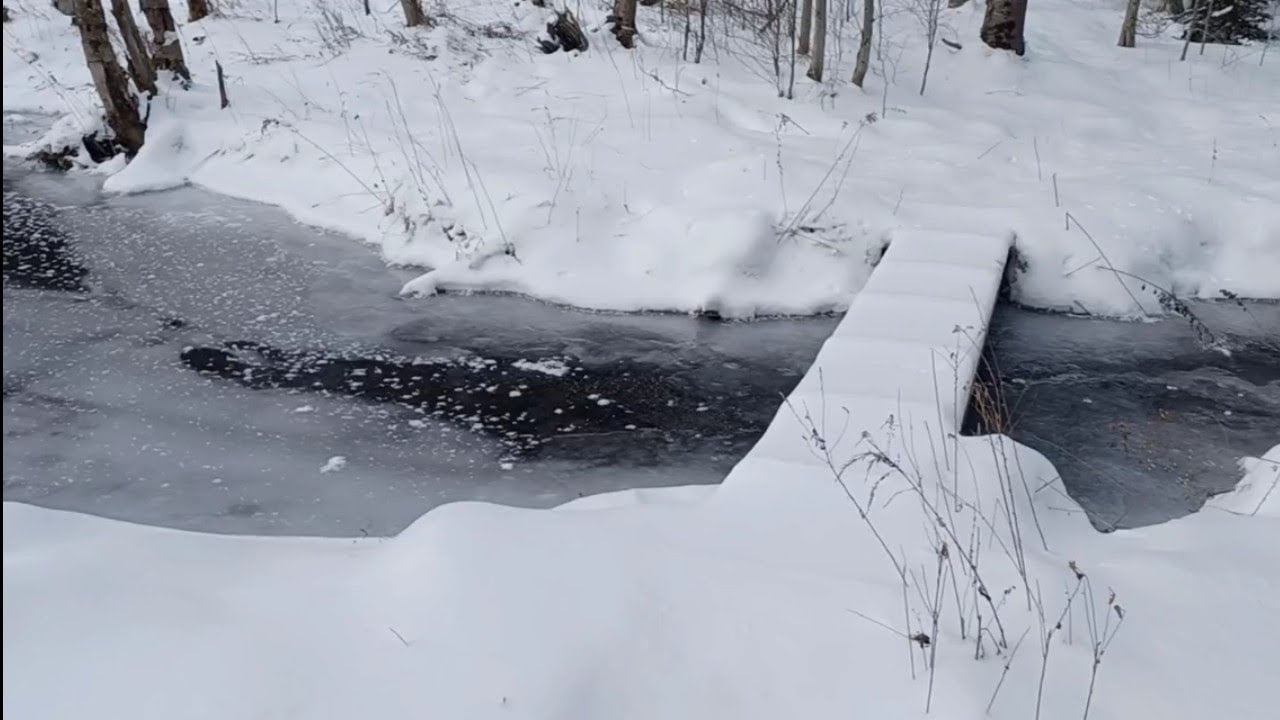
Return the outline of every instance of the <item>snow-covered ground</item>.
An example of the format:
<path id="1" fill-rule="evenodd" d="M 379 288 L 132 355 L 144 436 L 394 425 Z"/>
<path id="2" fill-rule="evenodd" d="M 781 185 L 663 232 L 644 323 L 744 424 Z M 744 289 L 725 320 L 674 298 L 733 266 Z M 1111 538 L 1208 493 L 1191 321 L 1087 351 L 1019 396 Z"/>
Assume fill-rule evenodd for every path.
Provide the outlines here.
<path id="1" fill-rule="evenodd" d="M 226 2 L 225 16 L 179 26 L 196 85 L 188 92 L 171 86 L 152 104 L 148 145 L 131 165 L 109 179 L 107 187 L 129 192 L 193 182 L 220 192 L 283 206 L 298 218 L 378 243 L 387 260 L 431 269 L 408 288 L 501 288 L 580 306 L 617 309 L 709 310 L 735 316 L 844 308 L 868 275 L 868 259 L 896 229 L 917 226 L 1014 236 L 1029 268 L 1017 291 L 1026 303 L 1118 315 L 1160 308 L 1132 279 L 1127 290 L 1107 264 L 1185 295 L 1280 296 L 1280 115 L 1280 64 L 1260 61 L 1259 47 L 1212 47 L 1179 63 L 1179 40 L 1141 38 L 1137 49 L 1116 48 L 1121 2 L 1045 0 L 1029 14 L 1027 57 L 989 51 L 976 38 L 980 3 L 942 12 L 941 36 L 964 46 L 936 48 L 925 95 L 918 92 L 926 52 L 917 17 L 890 1 L 864 92 L 847 84 L 857 29 L 833 11 L 830 81 L 818 86 L 797 70 L 796 100 L 778 99 L 766 53 L 714 21 L 706 63 L 681 61 L 682 22 L 663 30 L 658 7 L 639 11 L 643 43 L 636 52 L 621 51 L 602 26 L 605 2 L 573 3 L 593 41 L 587 53 L 542 55 L 533 41 L 553 11 L 519 0 L 450 2 L 433 30 L 404 30 L 396 3 L 384 3 L 367 17 L 356 0 L 283 0 L 274 24 L 271 2 Z M 96 105 L 73 28 L 42 1 L 26 0 L 5 27 L 4 110 L 71 113 L 54 136 L 66 137 L 94 124 Z M 219 111 L 214 61 L 226 68 L 230 107 Z"/>
<path id="2" fill-rule="evenodd" d="M 1042 456 L 999 437 L 957 438 L 945 414 L 918 413 L 935 401 L 954 410 L 953 388 L 886 387 L 851 368 L 894 370 L 919 361 L 906 342 L 871 339 L 843 324 L 757 446 L 717 489 L 633 492 L 542 512 L 463 502 L 433 510 L 395 538 L 354 541 L 210 537 L 4 504 L 4 711 L 17 717 L 222 718 L 277 717 L 775 718 L 780 717 L 1271 718 L 1280 559 L 1280 446 L 1243 465 L 1240 490 L 1190 517 L 1143 529 L 1096 534 Z M 924 53 L 903 14 L 886 41 L 885 62 L 866 92 L 798 83 L 798 101 L 778 100 L 759 63 L 724 45 L 701 67 L 678 62 L 668 34 L 645 23 L 647 46 L 624 54 L 599 32 L 588 54 L 541 56 L 523 42 L 459 34 L 456 22 L 389 42 L 395 10 L 368 19 L 348 7 L 344 23 L 364 33 L 336 54 L 342 31 L 320 13 L 340 3 L 282 3 L 280 26 L 254 6 L 182 30 L 199 81 L 191 92 L 168 91 L 152 111 L 152 144 L 107 183 L 120 191 L 189 182 L 282 205 L 301 218 L 379 242 L 387 259 L 434 268 L 410 286 L 502 288 L 592 307 L 712 310 L 738 315 L 845 307 L 886 236 L 912 225 L 1016 241 L 1029 268 L 1016 289 L 1029 303 L 1131 314 L 1135 302 L 1106 264 L 1190 294 L 1280 295 L 1275 129 L 1279 71 L 1246 48 L 1214 49 L 1178 64 L 1176 41 L 1145 41 L 1137 51 L 1116 49 L 1117 6 L 1047 0 L 1031 7 L 1027 58 L 987 52 L 975 41 L 976 3 L 944 16 L 964 50 L 938 49 L 924 98 L 914 91 Z M 89 107 L 74 38 L 64 24 L 26 18 L 5 27 L 5 110 Z M 532 31 L 548 14 L 522 4 L 471 2 L 458 15 Z M 911 333 L 884 298 L 865 293 L 861 313 L 885 333 Z M 215 56 L 229 69 L 232 107 L 220 113 L 210 76 Z M 964 288 L 945 281 L 900 289 L 918 314 L 925 296 Z M 897 391 L 910 390 L 913 413 L 885 418 Z M 601 10 L 585 2 L 581 13 L 593 25 Z"/>

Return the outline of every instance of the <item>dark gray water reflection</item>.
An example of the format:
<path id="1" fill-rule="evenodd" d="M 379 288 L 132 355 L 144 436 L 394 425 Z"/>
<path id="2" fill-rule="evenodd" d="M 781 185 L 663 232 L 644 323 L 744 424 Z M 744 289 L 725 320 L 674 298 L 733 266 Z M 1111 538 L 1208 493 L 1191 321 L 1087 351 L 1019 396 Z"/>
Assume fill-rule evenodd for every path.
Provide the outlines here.
<path id="1" fill-rule="evenodd" d="M 1152 524 L 1197 511 L 1209 496 L 1232 489 L 1242 475 L 1236 464 L 1242 456 L 1259 456 L 1280 442 L 1280 303 L 1194 303 L 1193 312 L 1214 335 L 1220 348 L 1208 347 L 1188 320 L 1175 317 L 1157 322 L 1132 323 L 1044 314 L 1008 306 L 997 307 L 987 345 L 1000 377 L 999 387 L 1010 410 L 1011 436 L 1045 454 L 1058 469 L 1070 495 L 1083 506 L 1096 526 L 1105 530 Z"/>

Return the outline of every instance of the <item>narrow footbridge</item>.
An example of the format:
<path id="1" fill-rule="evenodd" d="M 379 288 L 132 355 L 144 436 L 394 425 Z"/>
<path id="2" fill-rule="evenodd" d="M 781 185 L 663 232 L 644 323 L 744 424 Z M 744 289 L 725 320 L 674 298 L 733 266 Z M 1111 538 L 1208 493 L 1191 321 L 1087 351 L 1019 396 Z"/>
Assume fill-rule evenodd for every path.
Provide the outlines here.
<path id="1" fill-rule="evenodd" d="M 797 441 L 796 414 L 809 417 L 828 442 L 860 437 L 864 431 L 875 434 L 891 427 L 900 439 L 913 434 L 922 442 L 959 433 L 1011 246 L 1009 238 L 912 229 L 896 231 L 884 256 L 807 373 L 744 464 L 756 460 L 789 463 L 814 461 L 808 445 Z"/>

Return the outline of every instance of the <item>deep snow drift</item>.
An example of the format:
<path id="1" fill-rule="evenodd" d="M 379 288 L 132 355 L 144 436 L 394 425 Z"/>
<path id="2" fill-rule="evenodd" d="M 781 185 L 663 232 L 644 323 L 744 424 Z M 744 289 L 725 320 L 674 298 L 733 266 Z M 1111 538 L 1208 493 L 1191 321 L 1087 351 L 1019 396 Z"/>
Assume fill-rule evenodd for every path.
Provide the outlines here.
<path id="1" fill-rule="evenodd" d="M 941 36 L 962 43 L 962 51 L 938 45 L 924 96 L 917 94 L 926 53 L 917 18 L 890 2 L 865 92 L 847 84 L 857 29 L 833 12 L 830 82 L 817 86 L 797 71 L 796 100 L 779 99 L 764 50 L 714 27 L 705 64 L 681 61 L 682 27 L 661 28 L 658 8 L 641 9 L 642 47 L 621 51 L 601 26 L 605 3 L 574 4 L 594 41 L 588 53 L 542 55 L 533 42 L 552 10 L 504 0 L 450 2 L 435 29 L 405 31 L 394 3 L 365 17 L 356 1 L 284 1 L 276 25 L 266 4 L 229 3 L 224 15 L 179 28 L 196 83 L 189 92 L 171 86 L 152 104 L 148 144 L 133 163 L 108 180 L 110 190 L 137 191 L 193 182 L 221 192 L 280 205 L 305 222 L 337 228 L 380 245 L 387 260 L 431 269 L 407 289 L 506 289 L 585 307 L 717 312 L 733 316 L 843 309 L 869 273 L 868 261 L 897 228 L 918 226 L 1014 236 L 1029 267 L 1016 292 L 1025 303 L 1107 314 L 1159 312 L 1158 301 L 1117 268 L 1184 295 L 1215 297 L 1223 290 L 1254 297 L 1280 296 L 1280 116 L 1280 63 L 1259 63 L 1258 47 L 1211 47 L 1178 63 L 1181 43 L 1172 37 L 1142 38 L 1137 50 L 1116 48 L 1120 3 L 1045 0 L 1030 13 L 1027 57 L 991 52 L 975 38 L 983 9 L 976 3 L 942 13 Z M 95 103 L 75 33 L 64 17 L 35 1 L 21 4 L 5 31 L 4 110 L 71 113 L 50 139 L 61 140 L 95 124 Z M 226 68 L 230 108 L 218 110 L 214 60 Z"/>

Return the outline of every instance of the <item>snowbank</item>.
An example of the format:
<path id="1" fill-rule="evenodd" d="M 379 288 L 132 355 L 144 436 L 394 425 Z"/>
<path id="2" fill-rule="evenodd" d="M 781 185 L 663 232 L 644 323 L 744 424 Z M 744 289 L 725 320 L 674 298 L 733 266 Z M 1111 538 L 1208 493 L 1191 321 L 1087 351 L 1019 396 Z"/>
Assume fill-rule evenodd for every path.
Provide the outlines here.
<path id="1" fill-rule="evenodd" d="M 908 717 L 923 716 L 929 683 L 925 654 L 916 651 L 914 680 L 902 637 L 902 597 L 891 567 L 836 486 L 817 469 L 754 461 L 740 466 L 722 490 L 708 497 L 563 512 L 529 511 L 475 504 L 446 506 L 427 515 L 397 538 L 358 541 L 204 536 L 142 527 L 8 503 L 4 507 L 5 712 L 24 718 L 468 717 L 647 718 Z M 1068 560 L 1091 574 L 1093 611 L 1105 614 L 1111 587 L 1125 611 L 1124 624 L 1101 664 L 1090 718 L 1271 718 L 1270 663 L 1258 655 L 1280 639 L 1275 624 L 1276 516 L 1205 513 L 1153 528 L 1099 537 L 1062 497 L 1040 508 L 1052 553 L 1027 538 L 1033 576 L 1055 620 L 1073 581 Z M 973 640 L 941 632 L 931 716 L 946 718 L 983 717 L 1011 651 L 973 661 Z M 1085 605 L 1081 599 L 1052 641 L 1042 718 L 1079 718 L 1087 697 L 1091 654 Z M 1029 629 L 991 708 L 991 718 L 1033 718 L 1040 660 L 1039 627 L 1018 586 L 1000 601 L 1010 643 Z M 876 510 L 879 528 L 908 555 L 926 554 L 918 507 L 905 500 Z M 1032 473 L 1049 470 L 1043 459 L 1022 449 L 1019 456 Z"/>
<path id="2" fill-rule="evenodd" d="M 131 165 L 108 180 L 108 188 L 129 193 L 192 182 L 220 192 L 283 206 L 303 222 L 339 229 L 378 246 L 389 262 L 429 268 L 405 291 L 504 290 L 591 308 L 713 311 L 728 316 L 841 310 L 868 276 L 870 258 L 899 228 L 924 227 L 1014 236 L 1028 267 L 1016 290 L 1027 304 L 1113 314 L 1160 311 L 1155 297 L 1118 269 L 1185 296 L 1280 297 L 1280 154 L 1274 109 L 1280 102 L 1280 65 L 1258 62 L 1258 47 L 1212 48 L 1178 63 L 1179 41 L 1141 38 L 1137 50 L 1116 48 L 1118 4 L 1048 0 L 1032 9 L 1026 58 L 990 52 L 976 40 L 981 7 L 944 11 L 941 36 L 962 42 L 964 49 L 936 48 L 926 94 L 917 94 L 926 49 L 915 17 L 891 13 L 864 92 L 846 83 L 857 30 L 833 19 L 831 82 L 821 86 L 797 75 L 795 100 L 779 99 L 761 50 L 716 34 L 702 66 L 680 61 L 681 28 L 662 29 L 657 8 L 641 8 L 642 48 L 625 53 L 602 31 L 603 4 L 583 3 L 580 11 L 593 43 L 588 53 L 542 55 L 533 43 L 551 11 L 522 2 L 451 2 L 435 29 L 404 30 L 394 3 L 366 17 L 353 2 L 284 2 L 276 25 L 262 8 L 233 3 L 225 15 L 179 28 L 197 84 L 189 92 L 170 87 L 152 106 L 149 145 Z M 64 112 L 91 123 L 94 103 L 74 32 L 53 10 L 28 2 L 5 29 L 4 110 Z M 226 68 L 231 106 L 219 111 L 213 61 Z"/>
<path id="3" fill-rule="evenodd" d="M 1277 446 L 1260 458 L 1243 458 L 1239 465 L 1246 475 L 1233 492 L 1223 494 L 1209 499 L 1205 506 L 1233 513 L 1255 516 L 1259 515 L 1280 516 L 1280 446 Z"/>

